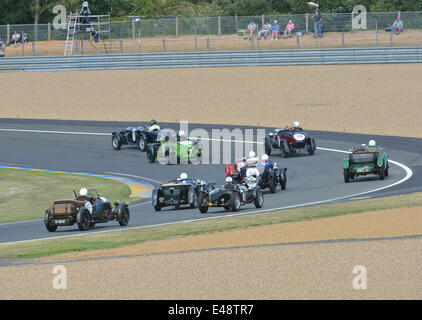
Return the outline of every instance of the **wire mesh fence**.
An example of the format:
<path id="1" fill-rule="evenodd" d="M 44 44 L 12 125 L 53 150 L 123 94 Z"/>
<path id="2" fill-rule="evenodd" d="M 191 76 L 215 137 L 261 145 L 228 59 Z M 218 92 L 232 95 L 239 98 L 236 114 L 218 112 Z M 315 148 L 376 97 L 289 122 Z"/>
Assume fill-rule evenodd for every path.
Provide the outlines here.
<path id="1" fill-rule="evenodd" d="M 145 19 L 138 22 L 134 20 L 110 22 L 110 34 L 102 38 L 99 43 L 92 43 L 87 40 L 85 44 L 75 43 L 75 46 L 84 46 L 84 50 L 74 51 L 85 54 L 113 54 L 165 52 L 211 51 L 267 49 L 349 48 L 399 46 L 422 46 L 422 12 L 401 12 L 400 16 L 405 28 L 404 32 L 399 35 L 384 31 L 387 27 L 392 25 L 398 13 L 390 12 L 388 13 L 367 13 L 365 29 L 355 30 L 353 22 L 356 17 L 352 14 L 334 14 L 322 13 L 323 19 L 323 39 L 314 39 L 314 19 L 313 14 L 287 15 L 230 16 L 186 18 L 175 17 L 162 19 Z M 38 25 L 0 25 L 0 38 L 9 42 L 15 32 L 22 34 L 26 33 L 30 42 L 19 46 L 12 45 L 7 47 L 6 56 L 39 55 L 63 55 L 67 31 L 66 29 L 54 29 L 51 24 L 40 24 Z M 282 30 L 291 19 L 295 25 L 295 34 L 291 37 L 284 39 L 283 33 L 278 41 L 272 41 L 271 38 L 245 37 L 241 31 L 247 29 L 248 24 L 252 21 L 256 22 L 258 31 L 266 21 L 272 25 L 276 19 Z"/>

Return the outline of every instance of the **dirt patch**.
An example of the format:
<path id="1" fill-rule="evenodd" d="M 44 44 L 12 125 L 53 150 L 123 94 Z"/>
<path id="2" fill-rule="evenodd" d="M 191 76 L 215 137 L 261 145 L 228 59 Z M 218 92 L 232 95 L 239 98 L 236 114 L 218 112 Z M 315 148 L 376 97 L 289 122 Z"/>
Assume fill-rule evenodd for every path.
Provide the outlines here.
<path id="1" fill-rule="evenodd" d="M 299 299 L 419 299 L 422 293 L 421 266 L 422 253 L 420 249 L 422 239 L 412 239 L 347 242 L 317 243 L 186 252 L 177 254 L 164 254 L 73 262 L 64 262 L 35 266 L 2 267 L 0 274 L 0 299 Z M 253 228 L 243 230 L 154 242 L 107 252 L 114 254 L 133 254 L 150 251 L 165 251 L 233 245 L 314 240 L 323 239 L 354 238 L 416 234 L 421 234 L 421 207 L 329 218 L 312 221 Z M 64 265 L 67 272 L 67 290 L 54 290 L 52 284 L 54 277 L 53 269 L 57 264 Z M 367 271 L 367 290 L 355 290 L 352 285 L 354 277 L 353 270 L 356 265 L 364 265 Z"/>
<path id="2" fill-rule="evenodd" d="M 312 31 L 299 39 L 299 49 L 314 49 L 318 44 L 318 48 L 341 48 L 344 44 L 344 48 L 353 48 L 376 47 L 377 43 L 377 34 L 373 31 L 360 31 L 356 32 L 339 33 L 335 32 L 325 33 L 323 38 L 316 44 Z M 188 36 L 145 37 L 141 37 L 141 53 L 162 53 L 165 47 L 165 52 L 195 52 L 195 39 L 193 34 Z M 252 46 L 250 41 L 236 35 L 198 35 L 196 43 L 197 51 L 213 51 L 246 50 L 257 49 L 258 45 L 256 37 Z M 65 41 L 42 41 L 26 44 L 23 51 L 21 45 L 7 47 L 6 53 L 7 57 L 23 56 L 50 56 L 55 55 L 60 56 L 64 54 L 65 46 Z M 97 43 L 85 41 L 83 47 L 84 54 L 102 54 L 119 53 L 130 54 L 139 52 L 139 44 L 137 36 L 135 39 L 118 39 L 101 41 Z M 422 46 L 421 32 L 417 30 L 408 30 L 400 35 L 392 35 L 390 40 L 390 32 L 378 32 L 378 47 L 401 46 Z M 268 50 L 298 49 L 298 40 L 295 36 L 290 38 L 277 40 L 263 39 L 259 42 L 259 49 Z M 76 43 L 73 49 L 75 53 L 79 50 Z"/>
<path id="3" fill-rule="evenodd" d="M 246 229 L 183 237 L 154 241 L 148 241 L 144 243 L 113 249 L 88 251 L 50 256 L 41 260 L 65 260 L 92 257 L 147 254 L 161 252 L 170 252 L 239 246 L 262 244 L 287 243 L 336 239 L 349 239 L 387 237 L 422 234 L 422 207 L 413 207 L 378 211 L 319 219 L 309 221 L 279 224 L 255 227 L 251 227 Z"/>
<path id="4" fill-rule="evenodd" d="M 228 124 L 267 126 L 284 126 L 298 119 L 304 128 L 343 132 L 422 137 L 422 129 L 420 125 L 422 92 L 418 86 L 422 79 L 422 64 L 393 64 L 388 65 L 262 67 L 177 69 L 149 70 L 98 71 L 25 73 L 0 73 L 0 79 L 5 95 L 1 105 L 0 117 L 25 118 L 126 121 L 145 121 L 152 118 L 169 122 L 185 120 L 195 123 Z"/>

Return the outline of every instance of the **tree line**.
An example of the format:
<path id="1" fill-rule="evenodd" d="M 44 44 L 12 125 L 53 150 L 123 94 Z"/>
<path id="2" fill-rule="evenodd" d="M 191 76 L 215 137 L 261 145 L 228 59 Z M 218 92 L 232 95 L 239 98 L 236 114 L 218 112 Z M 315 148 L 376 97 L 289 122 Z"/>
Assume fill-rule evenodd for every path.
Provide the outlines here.
<path id="1" fill-rule="evenodd" d="M 248 16 L 266 14 L 301 14 L 310 11 L 306 0 L 92 0 L 88 3 L 93 14 L 111 14 L 112 20 L 122 20 L 129 15 L 138 15 L 144 18 L 156 18 L 174 16 L 186 17 L 205 16 L 231 16 L 235 15 Z M 75 12 L 80 10 L 82 0 L 0 0 L 0 24 L 32 24 L 52 22 L 54 15 L 52 11 L 54 6 L 60 4 L 65 6 L 69 12 Z M 416 11 L 422 11 L 422 0 L 321 0 L 316 2 L 320 4 L 320 11 L 327 13 L 350 13 L 355 5 L 364 5 L 369 12 Z"/>

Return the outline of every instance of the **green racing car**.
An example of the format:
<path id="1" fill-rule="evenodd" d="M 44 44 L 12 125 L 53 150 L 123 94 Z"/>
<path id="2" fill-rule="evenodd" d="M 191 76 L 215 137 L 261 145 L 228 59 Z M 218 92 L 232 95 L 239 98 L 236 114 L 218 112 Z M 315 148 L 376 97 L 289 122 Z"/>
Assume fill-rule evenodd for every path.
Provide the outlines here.
<path id="1" fill-rule="evenodd" d="M 373 146 L 366 147 L 368 146 L 363 145 L 362 147 L 352 149 L 350 154 L 348 158 L 343 160 L 343 164 L 344 180 L 347 183 L 359 176 L 365 176 L 370 174 L 374 174 L 379 176 L 380 180 L 384 180 L 389 174 L 388 154 L 381 148 Z"/>
<path id="2" fill-rule="evenodd" d="M 153 164 L 157 158 L 160 164 L 174 164 L 187 163 L 200 164 L 202 157 L 201 146 L 199 140 L 191 140 L 185 137 L 183 131 L 181 131 L 176 135 L 173 130 L 161 130 L 156 142 L 148 144 L 147 149 L 147 154 L 148 160 Z"/>

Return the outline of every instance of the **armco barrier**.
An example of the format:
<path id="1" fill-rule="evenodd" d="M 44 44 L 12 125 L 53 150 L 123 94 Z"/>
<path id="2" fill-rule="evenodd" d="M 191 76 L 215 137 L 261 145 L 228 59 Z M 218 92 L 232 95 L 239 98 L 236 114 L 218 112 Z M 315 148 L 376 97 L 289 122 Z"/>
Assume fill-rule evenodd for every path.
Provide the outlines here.
<path id="1" fill-rule="evenodd" d="M 390 47 L 388 48 L 328 49 L 294 50 L 263 50 L 220 52 L 165 53 L 134 54 L 128 55 L 103 55 L 39 57 L 27 57 L 5 58 L 0 59 L 0 72 L 11 71 L 44 71 L 126 69 L 159 68 L 219 67 L 250 66 L 314 65 L 355 64 L 416 63 L 422 62 L 422 47 Z"/>

